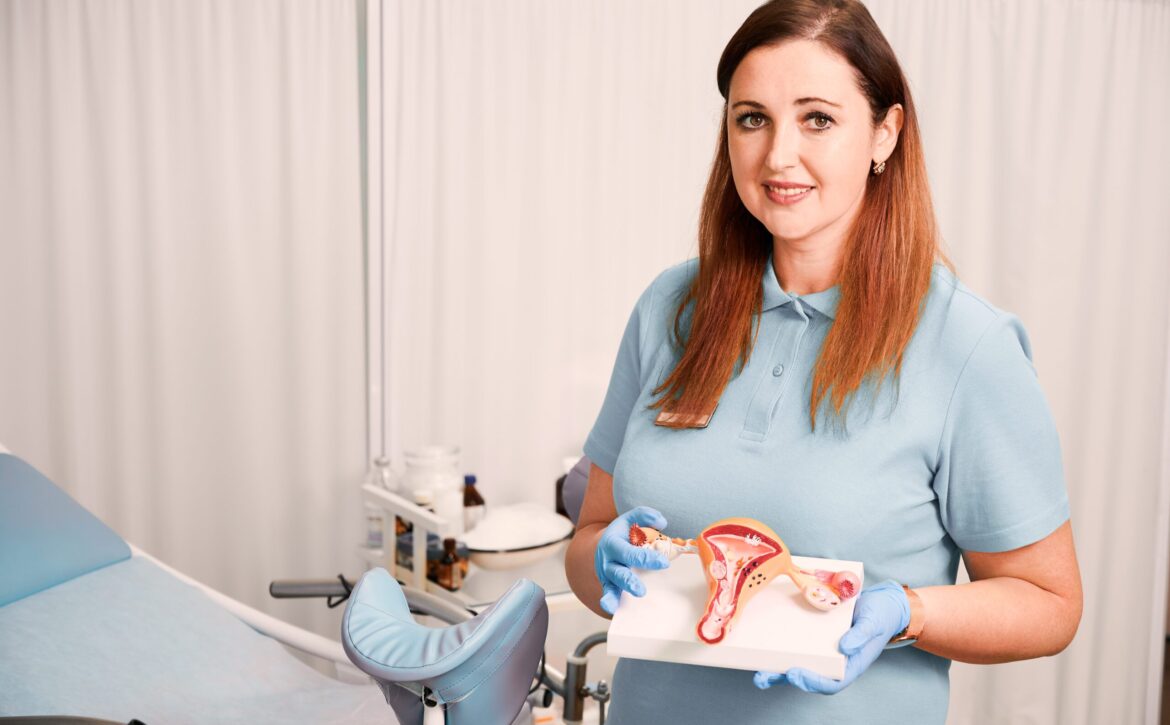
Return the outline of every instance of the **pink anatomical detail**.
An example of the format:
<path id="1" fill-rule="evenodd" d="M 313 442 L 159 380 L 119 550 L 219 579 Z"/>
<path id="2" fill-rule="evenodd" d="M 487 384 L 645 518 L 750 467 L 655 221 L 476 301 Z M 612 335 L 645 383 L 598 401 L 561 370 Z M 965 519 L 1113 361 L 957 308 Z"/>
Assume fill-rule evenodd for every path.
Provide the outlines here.
<path id="1" fill-rule="evenodd" d="M 681 553 L 696 553 L 694 541 L 668 537 L 657 530 L 650 527 L 643 527 L 635 524 L 630 527 L 629 534 L 629 542 L 635 546 L 649 548 L 662 554 L 670 560 L 674 560 Z"/>
<path id="2" fill-rule="evenodd" d="M 735 615 L 743 587 L 753 588 L 763 586 L 762 574 L 756 571 L 763 564 L 784 550 L 781 544 L 742 526 L 731 525 L 704 532 L 703 537 L 711 548 L 714 556 L 707 565 L 707 575 L 709 584 L 713 581 L 715 585 L 697 629 L 700 639 L 711 645 L 723 639 Z"/>
<path id="3" fill-rule="evenodd" d="M 818 569 L 811 573 L 820 581 L 828 585 L 843 600 L 848 599 L 857 594 L 860 588 L 860 582 L 855 574 L 849 571 L 834 572 Z M 810 574 L 807 570 L 799 569 L 803 574 Z"/>
<path id="4" fill-rule="evenodd" d="M 739 612 L 753 596 L 778 575 L 787 575 L 801 591 L 805 600 L 817 609 L 830 611 L 857 594 L 861 588 L 859 578 L 850 571 L 806 570 L 795 565 L 783 542 L 769 527 L 753 519 L 732 517 L 706 527 L 697 540 L 672 539 L 649 527 L 631 526 L 630 541 L 634 545 L 651 547 L 673 559 L 681 553 L 697 552 L 704 563 L 704 573 L 708 583 L 708 602 L 696 629 L 700 640 L 710 644 L 718 643 L 726 636 Z"/>

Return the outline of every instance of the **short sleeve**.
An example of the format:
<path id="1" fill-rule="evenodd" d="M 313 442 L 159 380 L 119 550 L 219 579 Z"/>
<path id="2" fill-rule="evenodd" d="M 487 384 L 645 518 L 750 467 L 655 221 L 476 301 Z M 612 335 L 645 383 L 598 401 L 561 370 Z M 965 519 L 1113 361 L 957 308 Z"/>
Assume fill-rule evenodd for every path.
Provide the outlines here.
<path id="1" fill-rule="evenodd" d="M 643 344 L 652 310 L 654 283 L 643 292 L 632 311 L 621 339 L 604 402 L 584 446 L 585 455 L 599 467 L 612 475 L 621 448 L 627 425 L 641 391 L 642 355 Z"/>
<path id="2" fill-rule="evenodd" d="M 1009 551 L 1043 539 L 1070 517 L 1058 433 L 1032 363 L 1030 343 L 1022 323 L 1011 313 L 1001 313 L 988 327 L 967 360 L 954 387 L 942 431 L 933 486 L 939 502 L 942 523 L 955 543 L 963 550 L 985 552 Z"/>

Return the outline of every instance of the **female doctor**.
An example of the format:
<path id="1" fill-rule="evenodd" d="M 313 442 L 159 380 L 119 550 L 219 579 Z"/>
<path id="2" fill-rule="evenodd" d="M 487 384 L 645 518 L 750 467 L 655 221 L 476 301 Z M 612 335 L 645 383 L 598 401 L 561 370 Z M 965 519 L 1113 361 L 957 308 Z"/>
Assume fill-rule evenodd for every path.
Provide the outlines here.
<path id="1" fill-rule="evenodd" d="M 603 616 L 614 613 L 623 591 L 639 597 L 646 592 L 634 569 L 667 567 L 664 556 L 628 545 L 630 524 L 652 525 L 672 537 L 692 538 L 717 519 L 747 515 L 767 523 L 800 555 L 863 561 L 866 574 L 851 628 L 838 643 L 848 662 L 840 681 L 799 669 L 769 674 L 622 658 L 616 668 L 610 720 L 614 723 L 944 723 L 947 709 L 950 661 L 997 663 L 1057 654 L 1071 642 L 1080 621 L 1082 598 L 1057 434 L 1032 364 L 1030 343 L 1019 318 L 990 304 L 958 281 L 940 248 L 914 103 L 893 50 L 858 0 L 773 0 L 755 10 L 725 46 L 716 74 L 726 107 L 699 221 L 699 257 L 662 272 L 639 298 L 626 327 L 603 406 L 584 447 L 592 466 L 577 530 L 567 554 L 567 577 L 581 602 Z M 972 582 L 955 585 L 961 555 Z"/>

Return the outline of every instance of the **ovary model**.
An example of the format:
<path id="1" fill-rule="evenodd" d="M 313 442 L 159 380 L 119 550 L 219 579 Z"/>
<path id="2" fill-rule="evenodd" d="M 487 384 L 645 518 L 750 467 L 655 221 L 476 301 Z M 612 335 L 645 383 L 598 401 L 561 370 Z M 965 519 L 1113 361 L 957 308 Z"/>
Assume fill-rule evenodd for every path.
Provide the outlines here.
<path id="1" fill-rule="evenodd" d="M 795 565 L 785 544 L 775 532 L 759 521 L 748 518 L 729 518 L 715 522 L 702 531 L 697 539 L 686 540 L 671 538 L 652 528 L 634 525 L 630 529 L 630 544 L 650 547 L 672 560 L 682 553 L 699 553 L 708 584 L 709 594 L 704 613 L 697 626 L 697 633 L 701 641 L 712 645 L 722 641 L 747 602 L 774 578 L 781 574 L 789 576 L 802 592 L 806 601 L 819 610 L 830 611 L 858 593 L 861 586 L 857 576 L 849 571 L 834 572 L 823 570 L 807 571 Z"/>

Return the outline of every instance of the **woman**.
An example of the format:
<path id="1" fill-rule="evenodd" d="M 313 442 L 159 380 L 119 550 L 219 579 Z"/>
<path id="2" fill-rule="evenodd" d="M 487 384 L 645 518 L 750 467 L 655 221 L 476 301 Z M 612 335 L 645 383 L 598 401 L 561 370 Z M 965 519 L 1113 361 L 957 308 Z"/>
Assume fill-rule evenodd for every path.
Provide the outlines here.
<path id="1" fill-rule="evenodd" d="M 1069 644 L 1080 622 L 1081 594 L 1057 434 L 1033 368 L 1027 333 L 1014 315 L 999 310 L 959 283 L 939 247 L 914 104 L 895 55 L 865 8 L 854 0 L 773 0 L 754 11 L 724 49 L 716 75 L 726 109 L 699 224 L 699 258 L 664 271 L 639 298 L 622 340 L 605 402 L 584 449 L 594 465 L 566 567 L 575 594 L 602 617 L 615 611 L 621 593 L 645 594 L 634 569 L 667 566 L 665 558 L 627 544 L 630 523 L 653 525 L 673 537 L 691 538 L 715 519 L 734 516 L 757 517 L 780 534 L 796 554 L 863 561 L 866 580 L 840 651 L 847 655 L 846 676 L 839 682 L 804 671 L 762 673 L 622 659 L 616 671 L 610 722 L 944 723 L 950 661 L 993 663 L 1057 654 Z M 973 582 L 954 585 L 960 554 Z"/>

